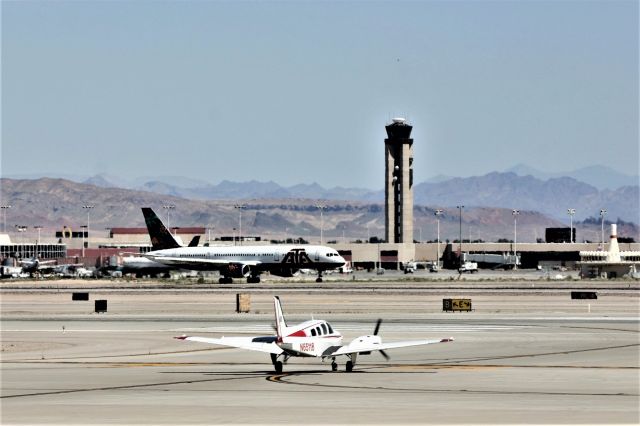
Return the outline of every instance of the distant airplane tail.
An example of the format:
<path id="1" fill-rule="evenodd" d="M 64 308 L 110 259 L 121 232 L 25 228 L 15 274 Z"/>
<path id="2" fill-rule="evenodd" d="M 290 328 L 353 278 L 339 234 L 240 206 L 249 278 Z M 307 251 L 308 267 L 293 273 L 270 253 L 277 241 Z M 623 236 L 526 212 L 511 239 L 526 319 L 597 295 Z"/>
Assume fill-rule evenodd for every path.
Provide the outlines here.
<path id="1" fill-rule="evenodd" d="M 281 339 L 283 336 L 284 330 L 287 326 L 283 313 L 280 300 L 278 296 L 274 296 L 274 306 L 275 312 L 276 330 L 278 339 Z"/>
<path id="2" fill-rule="evenodd" d="M 153 251 L 158 250 L 176 248 L 181 247 L 152 209 L 147 207 L 143 207 L 142 210 L 152 245 Z"/>
<path id="3" fill-rule="evenodd" d="M 193 237 L 188 246 L 189 247 L 198 247 L 199 241 L 201 236 L 197 235 Z"/>

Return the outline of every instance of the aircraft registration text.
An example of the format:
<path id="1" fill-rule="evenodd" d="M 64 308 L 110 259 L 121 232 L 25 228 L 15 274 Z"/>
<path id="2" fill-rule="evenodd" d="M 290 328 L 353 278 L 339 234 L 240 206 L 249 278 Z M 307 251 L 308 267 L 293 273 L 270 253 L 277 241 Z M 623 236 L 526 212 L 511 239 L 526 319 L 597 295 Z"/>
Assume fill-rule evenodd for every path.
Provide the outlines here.
<path id="1" fill-rule="evenodd" d="M 310 352 L 314 351 L 314 343 L 300 343 L 300 351 L 303 352 Z"/>

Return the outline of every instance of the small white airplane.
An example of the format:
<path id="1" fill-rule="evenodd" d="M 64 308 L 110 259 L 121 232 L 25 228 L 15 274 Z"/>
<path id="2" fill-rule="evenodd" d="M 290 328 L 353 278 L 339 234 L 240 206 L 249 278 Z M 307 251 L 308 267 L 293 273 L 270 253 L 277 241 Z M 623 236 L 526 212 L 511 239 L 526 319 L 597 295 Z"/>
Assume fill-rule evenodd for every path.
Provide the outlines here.
<path id="1" fill-rule="evenodd" d="M 406 347 L 449 342 L 453 341 L 453 337 L 436 340 L 418 340 L 383 343 L 378 333 L 382 319 L 377 320 L 373 335 L 360 336 L 353 340 L 348 345 L 343 345 L 343 336 L 327 322 L 323 320 L 310 320 L 294 326 L 287 326 L 283 313 L 279 297 L 274 295 L 276 330 L 276 336 L 242 337 L 229 337 L 213 338 L 182 335 L 175 339 L 226 346 L 261 352 L 269 353 L 276 373 L 282 373 L 284 364 L 292 357 L 319 357 L 323 360 L 330 358 L 332 362 L 332 371 L 337 371 L 336 357 L 344 355 L 350 359 L 346 363 L 346 372 L 352 372 L 358 355 L 367 355 L 374 351 L 378 351 L 388 360 L 385 350 Z"/>
<path id="2" fill-rule="evenodd" d="M 24 272 L 33 274 L 39 272 L 50 271 L 56 268 L 57 260 L 41 260 L 38 255 L 28 259 L 24 259 L 18 260 Z"/>

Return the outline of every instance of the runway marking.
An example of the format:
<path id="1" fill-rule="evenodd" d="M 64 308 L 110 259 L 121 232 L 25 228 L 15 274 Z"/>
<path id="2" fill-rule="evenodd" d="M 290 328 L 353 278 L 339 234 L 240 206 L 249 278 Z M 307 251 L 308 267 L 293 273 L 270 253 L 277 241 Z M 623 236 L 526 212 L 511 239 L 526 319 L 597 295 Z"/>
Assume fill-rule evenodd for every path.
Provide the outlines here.
<path id="1" fill-rule="evenodd" d="M 82 389 L 74 389 L 50 391 L 11 395 L 4 395 L 0 396 L 0 399 L 19 398 L 23 397 L 40 396 L 65 394 L 85 392 L 104 391 L 130 389 L 145 388 L 161 386 L 166 386 L 196 383 L 223 381 L 239 380 L 259 378 L 263 378 L 264 374 L 251 373 L 253 374 L 243 377 L 227 377 L 210 379 L 188 380 L 168 382 L 130 385 L 88 388 Z"/>
<path id="2" fill-rule="evenodd" d="M 630 397 L 637 398 L 640 394 L 624 393 L 591 393 L 569 392 L 520 391 L 479 390 L 463 389 L 431 389 L 409 388 L 395 388 L 376 386 L 346 385 L 339 385 L 295 382 L 286 379 L 303 375 L 305 373 L 284 373 L 280 375 L 269 376 L 266 380 L 275 383 L 291 385 L 337 389 L 383 391 L 421 393 L 457 393 L 480 394 L 509 395 L 529 395 L 562 396 L 601 396 Z M 353 372 L 345 374 L 355 374 Z"/>

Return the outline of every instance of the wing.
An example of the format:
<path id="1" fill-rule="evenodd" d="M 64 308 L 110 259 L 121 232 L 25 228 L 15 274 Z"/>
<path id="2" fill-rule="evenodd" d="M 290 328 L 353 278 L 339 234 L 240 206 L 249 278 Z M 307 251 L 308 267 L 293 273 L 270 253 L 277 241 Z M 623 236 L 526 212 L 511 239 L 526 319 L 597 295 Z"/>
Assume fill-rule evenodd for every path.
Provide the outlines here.
<path id="1" fill-rule="evenodd" d="M 175 338 L 177 339 L 212 344 L 231 347 L 254 351 L 269 353 L 277 355 L 283 353 L 283 350 L 275 344 L 276 336 L 252 337 L 230 337 L 214 338 L 191 336 L 181 336 Z"/>
<path id="2" fill-rule="evenodd" d="M 353 342 L 348 345 L 337 348 L 334 352 L 330 354 L 331 356 L 344 355 L 355 353 L 377 351 L 399 348 L 406 347 L 426 345 L 440 343 L 450 342 L 454 340 L 453 338 L 444 338 L 446 339 L 432 340 L 425 340 L 403 341 L 384 343 L 357 343 Z"/>
<path id="3" fill-rule="evenodd" d="M 260 261 L 249 261 L 233 262 L 226 259 L 209 259 L 189 258 L 166 256 L 161 256 L 156 255 L 152 256 L 145 256 L 149 259 L 166 265 L 189 266 L 201 267 L 208 266 L 214 269 L 222 268 L 232 263 L 239 263 L 250 266 L 256 266 L 260 264 Z"/>

